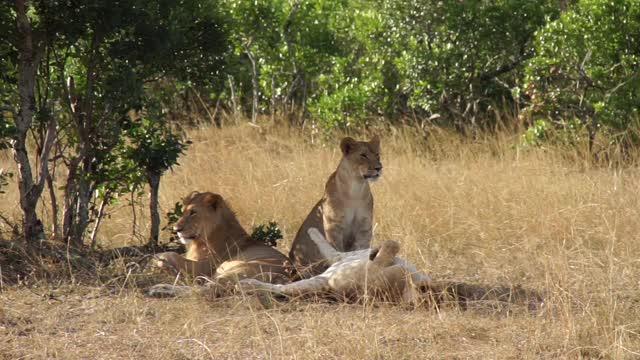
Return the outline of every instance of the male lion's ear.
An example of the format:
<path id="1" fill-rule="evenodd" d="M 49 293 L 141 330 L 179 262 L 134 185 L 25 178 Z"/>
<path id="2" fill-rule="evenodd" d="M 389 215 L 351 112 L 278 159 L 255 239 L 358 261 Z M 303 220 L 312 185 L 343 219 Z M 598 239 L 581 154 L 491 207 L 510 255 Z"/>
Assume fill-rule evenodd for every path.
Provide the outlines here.
<path id="1" fill-rule="evenodd" d="M 342 152 L 345 156 L 352 152 L 354 148 L 355 148 L 357 144 L 356 140 L 350 137 L 346 137 L 341 140 L 340 147 Z"/>
<path id="2" fill-rule="evenodd" d="M 376 152 L 379 152 L 380 148 L 380 139 L 378 135 L 374 135 L 370 141 L 371 146 L 372 145 Z"/>
<path id="3" fill-rule="evenodd" d="M 212 193 L 207 193 L 204 199 L 204 203 L 208 206 L 212 207 L 215 210 L 221 205 L 224 200 L 223 199 L 220 195 Z"/>
<path id="4" fill-rule="evenodd" d="M 194 191 L 192 192 L 184 198 L 183 199 L 183 205 L 188 205 L 199 193 L 198 191 Z"/>

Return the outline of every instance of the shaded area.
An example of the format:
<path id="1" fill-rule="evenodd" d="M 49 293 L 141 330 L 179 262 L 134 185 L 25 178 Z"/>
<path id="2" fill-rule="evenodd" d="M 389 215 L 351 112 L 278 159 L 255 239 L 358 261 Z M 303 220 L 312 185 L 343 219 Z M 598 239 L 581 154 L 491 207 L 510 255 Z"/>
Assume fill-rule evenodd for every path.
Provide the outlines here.
<path id="1" fill-rule="evenodd" d="M 445 306 L 451 304 L 459 305 L 461 309 L 478 309 L 499 310 L 511 304 L 521 305 L 526 306 L 530 311 L 540 310 L 544 304 L 544 299 L 541 293 L 535 290 L 525 288 L 521 286 L 510 286 L 479 284 L 475 284 L 458 281 L 439 280 L 434 282 L 431 289 L 427 289 L 431 298 L 436 306 Z"/>

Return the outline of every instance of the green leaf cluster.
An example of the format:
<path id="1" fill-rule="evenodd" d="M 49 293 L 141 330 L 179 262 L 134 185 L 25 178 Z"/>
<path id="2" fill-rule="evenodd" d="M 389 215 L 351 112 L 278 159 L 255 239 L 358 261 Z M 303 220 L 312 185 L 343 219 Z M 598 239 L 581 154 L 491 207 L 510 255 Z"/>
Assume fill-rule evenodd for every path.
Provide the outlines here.
<path id="1" fill-rule="evenodd" d="M 603 126 L 616 131 L 623 131 L 635 123 L 640 107 L 640 0 L 618 0 L 610 1 L 580 0 L 556 19 L 537 32 L 535 42 L 536 56 L 530 60 L 527 69 L 526 85 L 533 111 L 563 123 L 576 119 L 593 128 Z"/>
<path id="2" fill-rule="evenodd" d="M 273 247 L 277 246 L 277 241 L 283 238 L 281 231 L 278 226 L 276 222 L 271 221 L 266 224 L 260 224 L 253 227 L 250 237 L 253 240 L 260 243 L 264 243 L 265 245 Z"/>

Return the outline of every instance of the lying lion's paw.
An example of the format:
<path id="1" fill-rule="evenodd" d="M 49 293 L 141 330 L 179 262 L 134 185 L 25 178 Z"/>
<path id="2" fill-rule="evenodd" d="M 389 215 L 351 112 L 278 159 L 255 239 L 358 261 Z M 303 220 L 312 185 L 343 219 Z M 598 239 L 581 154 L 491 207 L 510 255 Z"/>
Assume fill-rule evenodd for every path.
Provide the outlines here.
<path id="1" fill-rule="evenodd" d="M 262 288 L 262 282 L 258 280 L 249 278 L 250 279 L 244 279 L 240 280 L 236 286 L 236 290 L 239 291 L 251 292 Z"/>
<path id="2" fill-rule="evenodd" d="M 246 294 L 254 295 L 259 301 L 263 308 L 268 309 L 273 308 L 275 299 L 274 296 L 275 294 L 265 289 L 264 285 L 261 281 L 254 279 L 243 279 L 236 284 L 236 292 L 242 292 Z"/>
<path id="3" fill-rule="evenodd" d="M 212 299 L 224 297 L 225 295 L 229 294 L 231 289 L 218 283 L 214 281 L 209 280 L 201 289 L 200 293 Z"/>

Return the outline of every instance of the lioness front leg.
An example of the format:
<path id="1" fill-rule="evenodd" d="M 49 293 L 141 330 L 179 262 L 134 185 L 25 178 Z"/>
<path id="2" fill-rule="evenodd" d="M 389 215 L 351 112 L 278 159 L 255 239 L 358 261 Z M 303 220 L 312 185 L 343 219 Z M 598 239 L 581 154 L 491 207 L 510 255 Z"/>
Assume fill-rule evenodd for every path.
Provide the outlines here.
<path id="1" fill-rule="evenodd" d="M 342 223 L 342 219 L 330 219 L 326 218 L 328 219 L 324 219 L 324 223 L 326 240 L 339 251 L 342 252 L 348 251 L 344 248 L 347 244 L 344 243 L 344 227 Z"/>
<path id="2" fill-rule="evenodd" d="M 327 279 L 323 277 L 314 277 L 309 279 L 301 280 L 286 285 L 266 283 L 255 279 L 244 279 L 239 282 L 240 288 L 246 291 L 262 290 L 284 295 L 291 297 L 313 294 L 319 294 L 330 290 Z"/>
<path id="3" fill-rule="evenodd" d="M 343 251 L 350 251 L 359 250 L 363 249 L 370 248 L 373 236 L 372 233 L 372 222 L 371 218 L 366 218 L 357 223 L 357 229 L 355 229 L 355 238 L 352 244 L 344 244 L 349 248 Z"/>
<path id="4" fill-rule="evenodd" d="M 175 274 L 177 272 L 188 275 L 192 277 L 203 276 L 211 277 L 214 272 L 208 259 L 198 261 L 194 261 L 187 259 L 183 256 L 175 252 L 166 252 L 155 255 L 155 266 L 165 271 L 168 271 Z"/>

